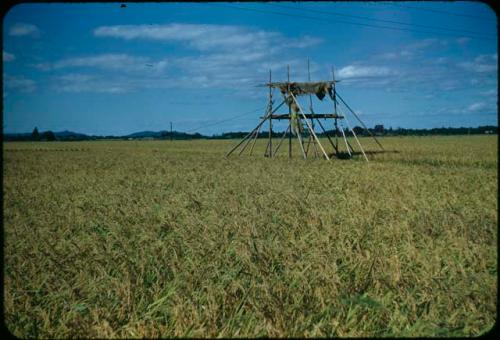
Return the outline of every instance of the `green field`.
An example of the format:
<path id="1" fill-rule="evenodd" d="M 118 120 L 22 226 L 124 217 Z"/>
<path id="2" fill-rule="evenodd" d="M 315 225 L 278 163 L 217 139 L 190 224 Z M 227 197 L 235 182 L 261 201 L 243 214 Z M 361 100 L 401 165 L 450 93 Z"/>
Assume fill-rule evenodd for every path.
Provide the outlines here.
<path id="1" fill-rule="evenodd" d="M 422 336 L 479 335 L 491 329 L 496 319 L 497 298 L 498 158 L 497 136 L 455 136 L 451 137 L 389 137 L 380 139 L 388 152 L 369 154 L 369 164 L 360 155 L 351 160 L 302 160 L 296 145 L 293 159 L 287 159 L 285 144 L 276 160 L 262 157 L 265 140 L 259 140 L 253 156 L 222 158 L 236 141 L 130 141 L 3 143 L 4 227 L 4 315 L 7 328 L 18 337 L 227 337 Z M 378 150 L 372 140 L 361 138 L 367 150 Z"/>

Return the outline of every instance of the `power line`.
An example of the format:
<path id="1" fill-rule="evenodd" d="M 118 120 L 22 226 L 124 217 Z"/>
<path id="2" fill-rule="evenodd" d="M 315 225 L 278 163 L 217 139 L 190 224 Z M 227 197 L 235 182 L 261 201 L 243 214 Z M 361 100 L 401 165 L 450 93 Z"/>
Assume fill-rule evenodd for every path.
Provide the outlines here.
<path id="1" fill-rule="evenodd" d="M 205 124 L 198 127 L 197 128 L 186 131 L 186 133 L 188 133 L 196 131 L 202 128 L 209 127 L 221 124 L 222 123 L 236 119 L 248 114 L 263 110 L 266 108 L 264 107 L 262 107 L 251 111 L 240 114 L 226 119 L 217 121 L 213 123 L 209 124 Z"/>
<path id="2" fill-rule="evenodd" d="M 442 35 L 458 37 L 467 37 L 472 39 L 489 40 L 493 40 L 496 38 L 477 37 L 471 36 L 467 36 L 454 34 L 441 32 L 433 32 L 425 31 L 403 28 L 399 28 L 387 26 L 375 25 L 364 23 L 358 23 L 342 20 L 334 20 L 318 17 L 309 16 L 303 15 L 299 15 L 288 13 L 277 12 L 271 11 L 252 8 L 246 8 L 223 4 L 213 4 L 211 3 L 207 6 L 215 6 L 257 12 L 273 14 L 298 18 L 308 19 L 332 23 L 343 23 L 374 28 L 402 31 L 431 34 L 438 35 Z"/>
<path id="3" fill-rule="evenodd" d="M 484 20 L 494 22 L 494 20 L 483 17 L 476 16 L 464 14 L 454 13 L 446 11 L 439 10 L 419 7 L 411 6 L 399 4 L 388 3 L 385 5 L 395 6 L 405 8 L 414 9 L 422 11 L 432 12 L 437 13 L 450 15 L 463 17 L 467 17 L 480 20 Z"/>
<path id="4" fill-rule="evenodd" d="M 396 21 L 380 19 L 376 19 L 362 16 L 352 15 L 343 13 L 328 11 L 323 11 L 311 9 L 301 8 L 289 6 L 273 4 L 268 3 L 267 5 L 270 6 L 295 10 L 325 14 L 349 17 L 366 20 L 390 23 L 401 25 L 405 25 L 409 26 L 427 28 L 437 30 L 442 30 L 458 32 L 473 34 L 480 35 L 488 35 L 493 37 L 495 35 L 464 30 L 433 26 L 417 24 L 408 23 Z"/>

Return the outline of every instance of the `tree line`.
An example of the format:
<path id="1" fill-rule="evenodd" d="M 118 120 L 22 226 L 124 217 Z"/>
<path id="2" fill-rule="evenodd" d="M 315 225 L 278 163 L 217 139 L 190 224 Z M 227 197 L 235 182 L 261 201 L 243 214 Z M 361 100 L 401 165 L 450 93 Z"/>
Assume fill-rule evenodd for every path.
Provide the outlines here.
<path id="1" fill-rule="evenodd" d="M 55 133 L 51 131 L 40 132 L 36 126 L 31 133 L 3 134 L 3 141 L 72 141 L 109 139 L 122 140 L 147 139 L 172 140 L 213 139 L 237 139 L 242 138 L 248 134 L 248 131 L 227 132 L 209 136 L 198 133 L 191 134 L 177 131 L 162 131 L 156 132 L 148 131 L 135 133 L 124 136 L 107 135 L 103 136 L 88 135 L 67 131 Z M 460 127 L 456 128 L 450 127 L 433 128 L 429 129 L 395 128 L 391 127 L 387 129 L 382 125 L 375 125 L 375 128 L 368 128 L 368 131 L 362 127 L 356 125 L 353 129 L 357 136 L 367 136 L 371 135 L 382 136 L 412 136 L 443 135 L 498 134 L 498 127 L 490 125 L 475 127 Z M 258 138 L 269 138 L 269 131 L 262 131 L 258 133 Z M 272 131 L 272 138 L 279 138 L 283 135 L 283 131 Z M 327 137 L 323 131 L 315 133 L 320 137 Z M 335 136 L 335 130 L 327 130 L 328 135 Z M 352 134 L 349 130 L 345 128 L 344 132 L 347 136 Z M 303 133 L 307 136 L 307 131 Z"/>

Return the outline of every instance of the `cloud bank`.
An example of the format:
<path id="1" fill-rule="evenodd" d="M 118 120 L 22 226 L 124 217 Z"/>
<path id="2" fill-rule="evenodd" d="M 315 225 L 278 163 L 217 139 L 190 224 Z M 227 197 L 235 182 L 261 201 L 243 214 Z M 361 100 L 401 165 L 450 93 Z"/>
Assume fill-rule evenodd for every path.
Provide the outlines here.
<path id="1" fill-rule="evenodd" d="M 15 56 L 12 54 L 5 51 L 3 51 L 3 62 L 9 62 L 15 60 Z"/>
<path id="2" fill-rule="evenodd" d="M 40 34 L 38 27 L 32 24 L 22 23 L 17 23 L 10 27 L 9 31 L 9 35 L 12 36 L 18 36 L 16 37 L 25 36 L 38 37 Z"/>

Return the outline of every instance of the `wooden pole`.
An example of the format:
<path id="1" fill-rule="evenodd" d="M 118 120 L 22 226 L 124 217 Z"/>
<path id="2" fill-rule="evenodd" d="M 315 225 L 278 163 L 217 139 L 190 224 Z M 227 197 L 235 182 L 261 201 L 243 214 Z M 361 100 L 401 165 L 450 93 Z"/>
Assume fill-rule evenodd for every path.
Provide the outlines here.
<path id="1" fill-rule="evenodd" d="M 371 135 L 383 151 L 384 149 L 383 147 L 377 139 L 370 131 L 366 126 L 361 120 L 358 116 L 349 106 L 342 98 L 339 94 L 338 96 L 339 98 L 344 104 L 347 108 L 355 117 L 363 126 L 367 132 Z"/>
<path id="2" fill-rule="evenodd" d="M 337 148 L 334 144 L 327 132 L 322 124 L 318 118 L 317 121 L 323 131 L 327 137 L 330 143 L 336 152 L 337 153 L 338 153 L 338 149 Z"/>
<path id="3" fill-rule="evenodd" d="M 227 157 L 243 143 L 246 139 L 252 135 L 253 135 L 254 131 L 261 127 L 270 116 L 282 106 L 285 102 L 286 101 L 282 101 L 272 112 L 269 113 L 268 111 L 266 114 L 262 119 L 260 123 L 248 134 L 235 146 L 227 153 L 225 157 Z"/>
<path id="4" fill-rule="evenodd" d="M 248 134 L 235 146 L 227 153 L 225 157 L 227 157 L 236 149 L 251 135 L 253 135 L 253 134 L 257 128 L 261 126 L 267 119 L 267 117 L 265 117 L 252 131 Z"/>
<path id="5" fill-rule="evenodd" d="M 312 140 L 312 136 L 311 138 L 313 145 L 315 158 L 317 158 L 319 153 L 317 149 L 316 143 L 315 142 L 313 138 Z"/>
<path id="6" fill-rule="evenodd" d="M 258 134 L 259 129 L 260 131 L 260 126 L 256 131 L 254 128 L 254 130 L 251 137 L 247 139 L 246 143 L 245 144 L 241 149 L 238 154 L 239 155 L 241 155 L 248 145 L 252 139 L 254 134 Z"/>
<path id="7" fill-rule="evenodd" d="M 260 126 L 259 129 L 256 131 L 253 143 L 252 144 L 250 151 L 250 155 L 252 155 L 253 150 L 256 143 L 256 141 L 258 137 L 258 135 L 260 131 Z"/>
<path id="8" fill-rule="evenodd" d="M 269 119 L 269 156 L 271 159 L 272 155 L 272 119 Z M 272 90 L 271 86 L 269 86 L 269 110 L 271 113 L 272 109 Z M 269 70 L 269 84 L 271 84 L 272 80 L 271 79 L 271 70 Z"/>
<path id="9" fill-rule="evenodd" d="M 351 131 L 354 137 L 357 142 L 357 143 L 360 148 L 363 155 L 367 162 L 368 162 L 368 159 L 361 145 L 361 144 L 358 139 L 355 132 L 354 131 L 350 126 L 349 122 L 348 122 L 347 118 L 345 118 L 348 127 Z"/>
<path id="10" fill-rule="evenodd" d="M 304 150 L 303 144 L 301 136 L 300 130 L 298 127 L 294 130 L 296 130 L 297 138 L 298 136 L 299 143 L 304 159 L 307 159 L 307 156 Z"/>
<path id="11" fill-rule="evenodd" d="M 308 155 L 311 138 L 311 135 L 309 134 L 306 148 L 305 150 L 307 156 Z"/>
<path id="12" fill-rule="evenodd" d="M 315 142 L 310 133 L 309 135 L 307 147 L 306 155 L 308 155 L 311 141 L 313 142 L 314 150 L 315 154 L 315 158 L 317 158 L 317 150 Z M 314 114 L 312 99 L 312 95 L 310 93 L 309 96 L 309 109 L 311 114 Z M 310 61 L 308 57 L 308 81 L 311 82 L 310 67 Z M 315 118 L 311 117 L 311 125 L 314 131 L 314 119 Z"/>
<path id="13" fill-rule="evenodd" d="M 289 122 L 290 126 L 289 135 L 289 158 L 291 158 L 292 154 L 292 147 L 291 143 L 292 139 L 291 118 L 291 106 L 290 108 L 291 103 L 287 102 L 289 111 Z M 289 101 L 290 91 L 290 67 L 291 66 L 287 65 L 287 83 L 288 81 L 287 90 L 287 101 Z"/>
<path id="14" fill-rule="evenodd" d="M 286 135 L 286 134 L 290 128 L 290 123 L 287 128 L 284 132 L 281 138 L 279 143 L 274 151 L 273 158 L 275 157 L 284 139 Z"/>
<path id="15" fill-rule="evenodd" d="M 334 126 L 335 128 L 335 141 L 337 152 L 338 150 L 338 127 L 337 118 L 335 118 Z"/>
<path id="16" fill-rule="evenodd" d="M 172 122 L 170 122 L 170 141 L 174 140 L 173 139 L 173 133 Z"/>
<path id="17" fill-rule="evenodd" d="M 311 142 L 313 146 L 314 156 L 316 159 L 318 156 L 318 152 L 316 144 L 314 139 L 310 133 L 309 132 L 309 136 L 306 151 L 306 156 L 310 155 L 309 154 L 309 150 Z"/>
<path id="18" fill-rule="evenodd" d="M 336 85 L 334 81 L 333 86 L 333 94 L 334 110 L 334 114 L 337 115 L 337 108 L 336 89 Z M 334 123 L 335 129 L 335 133 L 336 149 L 338 155 L 338 124 L 337 119 L 336 117 Z M 334 68 L 332 65 L 332 80 L 335 81 L 335 75 Z"/>
<path id="19" fill-rule="evenodd" d="M 310 110 L 311 114 L 314 114 L 313 107 L 312 99 L 312 95 L 310 94 L 309 93 L 309 98 Z M 310 62 L 308 57 L 308 81 L 311 82 L 310 67 Z M 312 116 L 311 118 L 311 125 L 314 131 L 314 121 Z"/>
<path id="20" fill-rule="evenodd" d="M 350 148 L 350 149 L 354 154 L 355 151 L 353 147 L 347 138 L 347 143 Z"/>
<path id="21" fill-rule="evenodd" d="M 353 153 L 355 152 L 355 151 L 351 144 L 347 138 L 345 136 L 344 126 L 342 125 L 341 129 L 340 129 L 342 132 L 345 138 L 346 147 Z M 344 116 L 345 118 L 345 113 Z"/>
<path id="22" fill-rule="evenodd" d="M 349 154 L 351 158 L 352 156 L 349 146 L 348 141 L 347 141 L 343 127 L 342 125 L 341 130 L 343 136 L 343 140 L 344 139 L 348 154 Z"/>
<path id="23" fill-rule="evenodd" d="M 299 109 L 308 127 L 310 132 L 311 132 L 327 160 L 330 161 L 330 159 L 327 154 L 323 147 L 319 141 L 318 137 L 312 129 L 300 105 L 293 94 L 294 93 L 290 93 L 290 94 L 292 98 L 295 102 Z"/>

